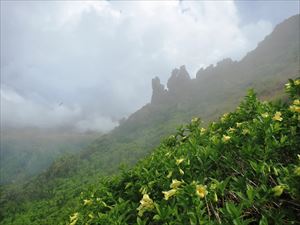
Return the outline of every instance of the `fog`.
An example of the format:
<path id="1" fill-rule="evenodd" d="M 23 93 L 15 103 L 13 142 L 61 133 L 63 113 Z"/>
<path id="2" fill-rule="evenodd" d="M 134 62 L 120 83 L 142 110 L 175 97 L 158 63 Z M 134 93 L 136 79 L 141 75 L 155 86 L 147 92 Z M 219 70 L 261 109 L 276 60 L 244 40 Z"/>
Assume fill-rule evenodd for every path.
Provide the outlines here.
<path id="1" fill-rule="evenodd" d="M 289 16 L 296 14 L 299 9 L 297 1 L 282 2 L 278 1 L 256 3 L 237 1 L 196 2 L 188 1 L 151 1 L 145 2 L 127 1 L 1 1 L 1 128 L 22 128 L 27 127 L 50 128 L 68 127 L 81 132 L 88 130 L 106 132 L 118 125 L 118 120 L 129 115 L 151 100 L 151 79 L 157 75 L 165 84 L 172 69 L 184 64 L 193 78 L 198 69 L 213 64 L 226 57 L 239 60 L 249 51 L 255 48 L 258 42 L 271 32 L 276 24 Z M 249 13 L 251 8 L 256 9 L 255 13 Z"/>

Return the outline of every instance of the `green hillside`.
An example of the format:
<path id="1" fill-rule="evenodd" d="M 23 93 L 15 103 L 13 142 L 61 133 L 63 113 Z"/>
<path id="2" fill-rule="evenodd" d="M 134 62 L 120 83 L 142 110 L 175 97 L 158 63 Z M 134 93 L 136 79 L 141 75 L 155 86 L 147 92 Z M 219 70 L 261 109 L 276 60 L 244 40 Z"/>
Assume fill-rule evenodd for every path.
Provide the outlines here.
<path id="1" fill-rule="evenodd" d="M 287 90 L 291 97 L 287 103 L 260 102 L 253 91 L 249 92 L 245 99 L 234 112 L 223 115 L 218 122 L 211 123 L 206 130 L 202 127 L 200 119 L 195 118 L 186 126 L 160 144 L 150 156 L 140 162 L 132 169 L 112 178 L 108 178 L 103 180 L 89 191 L 80 194 L 80 207 L 75 209 L 69 220 L 70 224 L 175 224 L 294 224 L 299 222 L 300 214 L 300 122 L 300 79 L 287 83 Z"/>
<path id="2" fill-rule="evenodd" d="M 148 159 L 132 170 L 114 181 L 107 181 L 107 177 L 118 172 L 121 164 L 124 171 L 136 164 L 136 162 L 150 154 L 163 138 L 175 132 L 178 126 L 187 122 L 194 117 L 201 117 L 204 121 L 204 127 L 224 113 L 234 110 L 248 89 L 253 86 L 258 92 L 258 96 L 268 99 L 278 99 L 283 97 L 282 85 L 289 78 L 295 78 L 299 73 L 299 14 L 279 24 L 271 34 L 250 53 L 239 62 L 235 62 L 226 60 L 204 70 L 200 70 L 195 79 L 191 79 L 184 66 L 173 71 L 167 85 L 168 89 L 161 85 L 159 79 L 154 79 L 152 83 L 153 93 L 151 102 L 130 116 L 126 121 L 109 133 L 100 137 L 77 154 L 66 156 L 56 161 L 44 172 L 23 183 L 6 186 L 1 186 L 0 211 L 0 224 L 65 224 L 69 217 L 79 209 L 80 215 L 78 222 L 87 220 L 83 215 L 97 212 L 87 207 L 80 208 L 82 204 L 81 198 L 87 199 L 91 198 L 89 191 L 90 187 L 95 187 L 95 191 L 107 190 L 112 193 L 110 200 L 104 202 L 110 207 L 99 208 L 99 213 L 108 212 L 99 216 L 93 215 L 95 219 L 119 218 L 120 221 L 136 222 L 136 209 L 141 198 L 140 192 L 131 192 L 131 198 L 121 195 L 127 192 L 119 188 L 124 184 L 120 181 L 127 176 L 131 183 L 127 188 L 138 187 L 139 182 L 147 182 L 137 175 L 136 179 L 131 177 L 131 173 L 139 173 L 145 165 L 144 175 L 150 181 L 156 173 L 151 172 L 151 163 Z M 220 124 L 208 126 L 209 133 L 202 137 L 211 138 L 200 144 L 196 137 L 193 146 L 201 147 L 211 146 L 203 156 L 203 159 L 199 158 L 202 153 L 195 149 L 194 153 L 200 155 L 192 160 L 202 160 L 204 164 L 200 166 L 206 171 L 208 177 L 215 178 L 220 182 L 224 179 L 216 175 L 229 176 L 233 172 L 227 166 L 230 161 L 222 163 L 218 161 L 207 167 L 206 162 L 210 162 L 208 152 L 220 157 L 219 147 L 223 146 L 228 152 L 228 157 L 236 157 L 230 150 L 240 146 L 231 146 L 238 143 L 237 136 L 226 144 L 219 142 L 219 138 L 206 136 L 214 131 L 221 138 L 228 126 L 237 129 L 233 124 L 228 124 L 224 127 Z M 268 121 L 273 123 L 271 118 L 276 111 L 280 111 L 285 118 L 297 123 L 296 119 L 292 120 L 292 112 L 285 110 L 283 105 L 262 104 L 257 102 L 257 107 L 261 107 L 269 112 L 270 116 Z M 252 137 L 252 133 L 241 136 L 240 145 L 250 146 L 255 144 L 257 148 L 265 143 L 261 138 L 264 134 L 262 130 Z M 157 178 L 161 177 L 161 171 L 167 168 L 172 168 L 172 161 L 157 150 L 154 156 L 158 157 L 154 165 L 158 169 Z M 164 189 L 153 189 L 153 193 L 147 192 L 156 203 L 161 196 L 161 191 L 168 191 L 171 179 L 182 179 L 174 177 L 157 187 Z M 185 159 L 180 165 L 185 175 L 200 176 L 194 180 L 200 184 L 209 186 L 211 181 L 201 179 L 199 171 L 194 174 L 186 172 L 188 166 Z M 186 136 L 186 129 L 190 129 L 191 136 L 198 135 L 195 130 L 199 123 L 195 121 L 186 128 L 178 128 L 182 135 Z M 254 127 L 250 120 L 262 112 L 253 110 L 253 115 L 248 114 L 245 118 L 241 115 L 240 120 L 248 121 L 250 132 Z M 292 139 L 296 134 L 288 133 L 287 128 L 290 124 L 276 123 L 286 128 L 272 127 Z M 223 172 L 208 174 L 212 165 L 227 168 Z M 176 138 L 173 144 L 179 155 L 184 150 L 178 145 L 183 140 Z M 192 188 L 191 179 L 183 176 L 185 184 L 181 187 Z M 297 145 L 283 137 L 283 143 L 296 149 Z M 171 147 L 164 143 L 159 148 L 163 152 L 168 153 Z M 117 204 L 118 196 L 111 185 L 120 191 L 120 202 Z M 191 139 L 187 137 L 183 145 L 187 148 Z M 144 215 L 155 216 L 152 212 L 147 211 Z M 122 207 L 130 209 L 132 213 L 123 211 Z M 209 208 L 212 221 L 214 210 Z M 114 205 L 118 205 L 114 210 L 108 210 Z M 247 150 L 243 149 L 240 154 L 246 154 Z M 256 147 L 249 150 L 252 154 Z M 232 114 L 238 116 L 240 112 L 236 112 Z M 291 184 L 284 181 L 285 186 Z M 252 184 L 253 189 L 259 187 Z M 295 192 L 290 192 L 293 198 Z M 287 154 L 283 160 L 289 158 Z M 274 186 L 279 182 L 275 180 Z M 167 164 L 162 159 L 168 160 Z M 284 162 L 278 162 L 285 166 Z M 279 165 L 277 170 L 281 170 Z"/>

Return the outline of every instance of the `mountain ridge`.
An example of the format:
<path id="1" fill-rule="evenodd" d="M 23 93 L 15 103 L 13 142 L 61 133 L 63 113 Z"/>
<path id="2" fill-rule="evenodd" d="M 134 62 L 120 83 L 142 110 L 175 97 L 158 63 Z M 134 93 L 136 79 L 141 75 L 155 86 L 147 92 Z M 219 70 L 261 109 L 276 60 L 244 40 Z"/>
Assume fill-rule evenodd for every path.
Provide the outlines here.
<path id="1" fill-rule="evenodd" d="M 266 85 L 270 88 L 269 92 L 275 91 L 286 82 L 286 78 L 295 78 L 300 70 L 299 51 L 300 46 L 299 41 L 299 13 L 285 20 L 276 26 L 273 31 L 262 41 L 258 44 L 256 48 L 248 53 L 239 61 L 234 61 L 229 58 L 226 58 L 218 62 L 215 66 L 211 65 L 204 69 L 200 68 L 196 74 L 196 78 L 191 79 L 183 64 L 179 69 L 175 68 L 172 72 L 167 84 L 167 88 L 160 82 L 159 77 L 152 78 L 152 95 L 151 102 L 147 104 L 128 117 L 129 121 L 143 117 L 138 114 L 148 113 L 146 111 L 155 111 L 156 105 L 173 104 L 181 105 L 192 97 L 198 96 L 197 102 L 205 101 L 208 96 L 212 99 L 222 98 L 225 96 L 235 94 L 231 100 L 236 104 L 242 99 L 244 90 L 251 88 L 255 88 L 260 95 Z M 284 63 L 273 62 L 279 57 L 284 57 Z M 258 57 L 256 52 L 265 52 L 262 57 Z M 256 67 L 256 72 L 246 72 Z M 189 114 L 189 118 L 200 113 Z M 205 118 L 209 115 L 205 114 L 200 116 Z M 210 120 L 216 118 L 217 115 L 209 118 Z M 215 90 L 219 90 L 220 93 L 215 93 Z M 171 86 L 171 91 L 168 90 Z M 264 56 L 266 53 L 268 57 Z M 258 62 L 263 59 L 261 63 Z M 271 44 L 268 43 L 271 40 Z"/>
<path id="2" fill-rule="evenodd" d="M 214 77 L 224 76 L 224 70 L 229 70 L 230 73 L 238 74 L 241 77 L 252 75 L 244 72 L 244 68 L 251 68 L 256 67 L 262 64 L 269 64 L 274 57 L 282 57 L 282 54 L 274 53 L 274 49 L 280 53 L 285 53 L 282 49 L 291 48 L 299 49 L 299 42 L 300 38 L 296 28 L 299 27 L 299 15 L 294 15 L 276 26 L 271 34 L 265 37 L 263 41 L 259 42 L 256 48 L 248 53 L 239 61 L 234 61 L 230 58 L 226 58 L 216 63 L 216 66 L 212 65 L 205 68 L 200 68 L 196 74 L 196 78 L 191 79 L 183 64 L 179 69 L 175 68 L 172 72 L 171 76 L 167 82 L 167 89 L 165 89 L 163 84 L 160 84 L 158 77 L 154 78 L 156 87 L 160 86 L 164 90 L 160 92 L 161 99 L 164 99 L 168 92 L 176 92 L 177 87 L 179 90 L 184 83 L 193 82 L 199 82 L 206 83 L 207 79 Z M 155 96 L 160 93 L 154 87 L 152 82 L 152 87 L 153 91 L 152 96 Z M 295 54 L 295 63 L 299 62 L 299 55 Z M 293 71 L 295 75 L 299 72 L 299 67 L 298 70 Z M 256 57 L 261 54 L 263 57 Z M 151 103 L 155 103 L 155 101 L 151 101 Z M 190 86 L 189 88 L 194 88 Z"/>

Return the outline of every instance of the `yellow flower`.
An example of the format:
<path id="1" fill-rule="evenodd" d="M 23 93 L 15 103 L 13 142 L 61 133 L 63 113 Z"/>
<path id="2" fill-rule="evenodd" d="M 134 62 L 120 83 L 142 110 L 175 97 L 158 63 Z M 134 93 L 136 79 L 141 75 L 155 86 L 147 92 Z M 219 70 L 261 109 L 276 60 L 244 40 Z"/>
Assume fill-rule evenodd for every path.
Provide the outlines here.
<path id="1" fill-rule="evenodd" d="M 285 84 L 286 89 L 289 90 L 291 88 L 291 84 L 290 83 L 286 83 L 288 84 Z"/>
<path id="2" fill-rule="evenodd" d="M 138 214 L 140 216 L 142 216 L 144 212 L 148 210 L 152 210 L 154 207 L 154 203 L 152 199 L 150 198 L 148 194 L 144 194 L 142 199 L 141 199 L 139 207 L 136 209 L 139 211 Z"/>
<path id="3" fill-rule="evenodd" d="M 243 124 L 238 122 L 237 122 L 236 125 L 236 127 L 239 127 Z"/>
<path id="4" fill-rule="evenodd" d="M 181 175 L 184 175 L 184 171 L 180 168 L 179 167 L 179 171 Z"/>
<path id="5" fill-rule="evenodd" d="M 230 127 L 228 131 L 231 133 L 235 131 L 237 129 L 233 128 Z"/>
<path id="6" fill-rule="evenodd" d="M 300 86 L 300 79 L 297 80 L 293 83 L 298 86 L 299 84 Z"/>
<path id="7" fill-rule="evenodd" d="M 242 134 L 245 135 L 250 133 L 249 129 L 243 129 Z"/>
<path id="8" fill-rule="evenodd" d="M 266 112 L 260 115 L 264 118 L 270 117 L 268 116 L 270 115 Z"/>
<path id="9" fill-rule="evenodd" d="M 203 135 L 205 133 L 206 129 L 205 128 L 201 128 L 200 130 L 200 134 Z"/>
<path id="10" fill-rule="evenodd" d="M 69 225 L 75 225 L 77 223 L 78 219 L 73 220 L 72 223 L 71 221 Z"/>
<path id="11" fill-rule="evenodd" d="M 75 225 L 78 219 L 79 213 L 77 212 L 75 213 L 71 216 L 70 217 L 70 225 Z"/>
<path id="12" fill-rule="evenodd" d="M 164 199 L 167 200 L 171 197 L 176 194 L 177 190 L 176 189 L 172 189 L 168 191 L 165 191 L 161 192 L 164 194 Z"/>
<path id="13" fill-rule="evenodd" d="M 77 211 L 76 213 L 75 213 L 71 216 L 70 217 L 70 221 L 72 221 L 78 218 L 79 214 Z"/>
<path id="14" fill-rule="evenodd" d="M 170 178 L 171 177 L 173 172 L 171 171 L 170 171 L 167 176 L 167 178 Z"/>
<path id="15" fill-rule="evenodd" d="M 295 105 L 293 105 L 289 107 L 292 112 L 296 112 L 300 113 L 300 107 Z"/>
<path id="16" fill-rule="evenodd" d="M 148 194 L 144 194 L 143 197 L 140 202 L 142 206 L 143 205 L 145 207 L 150 208 L 154 207 L 153 201 Z"/>
<path id="17" fill-rule="evenodd" d="M 195 123 L 199 121 L 199 118 L 193 118 L 191 121 L 191 123 Z"/>
<path id="18" fill-rule="evenodd" d="M 92 204 L 92 200 L 88 199 L 90 200 L 87 199 L 84 199 L 84 205 L 83 203 L 84 207 L 86 205 L 91 205 Z"/>
<path id="19" fill-rule="evenodd" d="M 297 175 L 295 176 L 300 176 L 300 166 L 299 166 L 295 168 L 294 173 Z"/>
<path id="20" fill-rule="evenodd" d="M 298 99 L 297 99 L 293 101 L 293 104 L 296 105 L 300 105 L 300 100 Z"/>
<path id="21" fill-rule="evenodd" d="M 225 121 L 227 118 L 229 114 L 227 113 L 225 113 L 221 118 L 221 122 L 225 122 Z"/>
<path id="22" fill-rule="evenodd" d="M 278 197 L 283 193 L 284 187 L 283 185 L 278 185 L 272 188 L 272 192 L 274 192 L 274 196 L 277 196 Z"/>
<path id="23" fill-rule="evenodd" d="M 196 188 L 196 193 L 200 198 L 204 198 L 208 193 L 207 189 L 206 191 L 206 186 L 202 185 L 197 185 Z"/>
<path id="24" fill-rule="evenodd" d="M 179 158 L 181 159 L 176 159 L 176 163 L 177 165 L 181 164 L 184 160 L 183 158 Z"/>
<path id="25" fill-rule="evenodd" d="M 184 182 L 180 181 L 176 180 L 178 179 L 173 179 L 171 185 L 169 186 L 171 187 L 169 188 L 176 189 Z"/>
<path id="26" fill-rule="evenodd" d="M 222 141 L 226 143 L 227 142 L 231 139 L 231 137 L 226 135 L 223 135 Z"/>
<path id="27" fill-rule="evenodd" d="M 275 121 L 282 121 L 283 120 L 281 116 L 282 115 L 281 112 L 277 111 L 272 119 Z"/>

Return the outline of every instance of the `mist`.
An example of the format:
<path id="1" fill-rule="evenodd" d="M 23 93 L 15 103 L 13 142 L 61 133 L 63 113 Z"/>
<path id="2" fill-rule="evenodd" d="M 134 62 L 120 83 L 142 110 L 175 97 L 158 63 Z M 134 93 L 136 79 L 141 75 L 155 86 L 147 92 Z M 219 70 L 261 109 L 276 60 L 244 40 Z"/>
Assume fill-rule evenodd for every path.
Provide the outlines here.
<path id="1" fill-rule="evenodd" d="M 72 1 L 23 1 L 1 1 L 1 128 L 23 128 L 30 127 L 56 129 L 65 128 L 81 132 L 92 131 L 107 132 L 117 126 L 119 120 L 130 115 L 151 100 L 151 79 L 156 76 L 160 77 L 163 83 L 167 81 L 173 68 L 185 64 L 192 78 L 198 69 L 213 64 L 226 57 L 239 60 L 271 31 L 277 22 L 297 12 L 297 2 L 289 2 L 283 6 L 283 3 L 276 2 L 261 4 L 256 12 L 266 16 L 251 15 L 245 16 L 245 7 L 236 1 L 212 2 L 201 1 L 195 2 L 174 1 L 150 2 Z M 273 9 L 278 11 L 283 7 L 282 13 L 272 14 Z M 259 7 L 253 3 L 251 7 Z"/>

